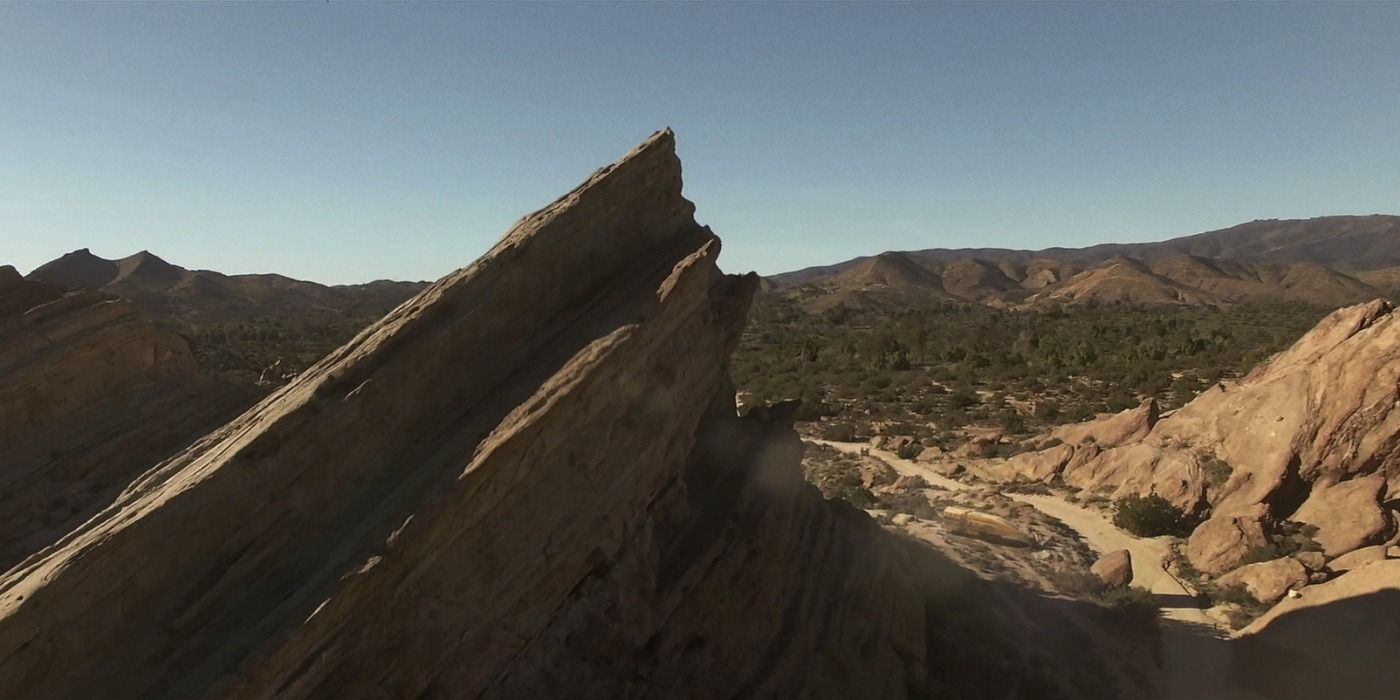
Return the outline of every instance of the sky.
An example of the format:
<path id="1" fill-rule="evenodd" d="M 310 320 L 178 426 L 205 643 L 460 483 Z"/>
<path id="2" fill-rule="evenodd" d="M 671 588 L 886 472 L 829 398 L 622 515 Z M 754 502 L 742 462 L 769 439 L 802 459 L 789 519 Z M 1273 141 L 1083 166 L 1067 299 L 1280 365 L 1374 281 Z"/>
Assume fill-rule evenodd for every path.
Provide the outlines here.
<path id="1" fill-rule="evenodd" d="M 769 274 L 891 250 L 955 247 L 1037 248 L 1165 239 L 1257 219 L 1400 212 L 1400 3 L 1036 4 L 763 3 L 377 4 L 325 3 L 132 4 L 0 3 L 0 260 L 24 271 L 78 247 L 112 259 L 147 249 L 176 264 L 231 273 L 272 272 L 328 283 L 437 278 L 483 254 L 518 218 L 548 203 L 661 127 L 676 130 L 688 198 L 724 242 L 722 268 Z"/>

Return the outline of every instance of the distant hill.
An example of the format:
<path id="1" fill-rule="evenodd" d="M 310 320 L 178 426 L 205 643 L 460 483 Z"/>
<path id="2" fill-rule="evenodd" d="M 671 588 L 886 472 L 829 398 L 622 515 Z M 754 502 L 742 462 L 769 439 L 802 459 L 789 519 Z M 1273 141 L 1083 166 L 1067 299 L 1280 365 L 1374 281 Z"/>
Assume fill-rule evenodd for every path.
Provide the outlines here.
<path id="1" fill-rule="evenodd" d="M 82 248 L 36 268 L 25 278 L 69 288 L 97 290 L 129 300 L 150 317 L 188 337 L 203 368 L 257 378 L 262 369 L 280 361 L 277 373 L 299 371 L 428 285 L 424 282 L 377 281 L 361 285 L 329 286 L 275 274 L 228 275 L 211 270 L 192 270 L 170 263 L 146 250 L 118 260 L 103 259 Z"/>
<path id="2" fill-rule="evenodd" d="M 834 306 L 833 300 L 878 290 L 885 297 L 898 296 L 898 288 L 934 289 L 952 298 L 993 304 L 1117 302 L 1147 304 L 1207 305 L 1249 301 L 1292 301 L 1338 306 L 1372 299 L 1400 286 L 1400 216 L 1327 216 L 1308 220 L 1260 220 L 1221 230 L 1152 243 L 1098 245 L 1086 248 L 1051 248 L 1037 251 L 1002 249 L 937 249 L 887 253 L 768 277 L 773 289 L 809 288 L 803 296 L 811 307 Z"/>

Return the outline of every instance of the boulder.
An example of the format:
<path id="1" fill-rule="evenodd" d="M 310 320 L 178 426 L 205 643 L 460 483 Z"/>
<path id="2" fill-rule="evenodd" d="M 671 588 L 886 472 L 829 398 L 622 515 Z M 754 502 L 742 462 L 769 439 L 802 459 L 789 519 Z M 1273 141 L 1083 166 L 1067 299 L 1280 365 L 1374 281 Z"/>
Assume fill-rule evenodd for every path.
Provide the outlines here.
<path id="1" fill-rule="evenodd" d="M 1395 631 L 1400 628 L 1400 561 L 1383 561 L 1349 572 L 1327 582 L 1307 587 L 1301 597 L 1283 600 L 1238 633 L 1229 648 L 1236 680 L 1252 691 L 1255 696 L 1287 700 L 1313 698 L 1394 698 L 1400 685 L 1400 665 L 1392 662 L 1400 656 L 1400 638 Z"/>
<path id="2" fill-rule="evenodd" d="M 1114 588 L 1125 587 L 1131 582 L 1133 575 L 1131 554 L 1128 550 L 1124 549 L 1106 553 L 1091 566 L 1091 572 L 1099 578 L 1106 586 Z"/>
<path id="3" fill-rule="evenodd" d="M 999 481 L 1046 481 L 1051 479 L 1068 463 L 1074 452 L 1074 448 L 1066 444 L 1062 444 L 1041 451 L 1020 453 L 1009 458 L 1005 461 L 988 467 L 986 471 L 988 478 Z"/>
<path id="4" fill-rule="evenodd" d="M 1150 433 L 1160 419 L 1160 408 L 1155 399 L 1147 398 L 1138 407 L 1086 422 L 1059 427 L 1050 432 L 1049 437 L 1061 440 L 1066 444 L 1075 445 L 1086 443 L 1093 443 L 1105 448 L 1141 441 Z"/>
<path id="5" fill-rule="evenodd" d="M 1378 545 L 1356 549 L 1346 553 L 1328 562 L 1328 568 L 1334 572 L 1343 572 L 1355 569 L 1375 561 L 1383 560 L 1387 558 L 1386 546 Z"/>
<path id="6" fill-rule="evenodd" d="M 1242 566 L 1220 577 L 1216 582 L 1219 586 L 1226 587 L 1237 585 L 1243 585 L 1255 599 L 1265 604 L 1272 604 L 1283 598 L 1289 590 L 1303 587 L 1309 583 L 1309 573 L 1302 563 L 1290 557 L 1283 558 Z"/>
<path id="7" fill-rule="evenodd" d="M 945 460 L 928 463 L 928 468 L 942 476 L 951 478 L 957 476 L 965 471 L 965 466 L 961 463 L 946 459 Z"/>
<path id="8" fill-rule="evenodd" d="M 922 476 L 916 475 L 902 475 L 897 478 L 893 484 L 892 489 L 902 491 L 913 491 L 928 487 L 928 483 Z"/>
<path id="9" fill-rule="evenodd" d="M 1315 538 L 1328 556 L 1336 556 L 1363 546 L 1382 541 L 1390 526 L 1390 521 L 1381 505 L 1386 489 L 1386 479 L 1381 473 L 1336 483 L 1323 483 L 1315 485 L 1310 496 L 1294 514 L 1291 519 L 1318 526 Z"/>
<path id="10" fill-rule="evenodd" d="M 1266 508 L 1260 504 L 1253 512 L 1236 516 L 1218 516 L 1210 518 L 1195 529 L 1188 539 L 1186 553 L 1189 560 L 1195 568 L 1207 574 L 1218 575 L 1234 568 L 1243 563 L 1250 549 L 1269 544 L 1263 525 Z"/>
<path id="11" fill-rule="evenodd" d="M 858 469 L 862 484 L 869 489 L 894 483 L 898 477 L 898 473 L 882 461 L 867 457 L 860 460 Z"/>

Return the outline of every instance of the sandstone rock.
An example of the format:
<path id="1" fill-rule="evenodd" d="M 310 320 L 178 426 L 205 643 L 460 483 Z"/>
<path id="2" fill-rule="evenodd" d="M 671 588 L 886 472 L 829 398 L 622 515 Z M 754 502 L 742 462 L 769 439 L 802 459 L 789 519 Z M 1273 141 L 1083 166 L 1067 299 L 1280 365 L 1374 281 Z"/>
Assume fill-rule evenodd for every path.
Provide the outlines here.
<path id="1" fill-rule="evenodd" d="M 1109 448 L 1080 460 L 1073 460 L 1062 470 L 1065 482 L 1082 490 L 1109 493 L 1109 497 L 1114 500 L 1131 495 L 1146 495 L 1155 493 L 1169 501 L 1176 508 L 1185 513 L 1198 513 L 1206 504 L 1205 482 L 1199 478 L 1200 469 L 1198 457 L 1191 451 L 1139 443 Z"/>
<path id="2" fill-rule="evenodd" d="M 1133 577 L 1131 554 L 1128 550 L 1117 550 L 1103 555 L 1092 566 L 1090 571 L 1109 587 L 1125 587 L 1130 583 Z"/>
<path id="3" fill-rule="evenodd" d="M 897 473 L 884 462 L 871 458 L 862 458 L 859 463 L 859 473 L 862 484 L 867 488 L 873 488 L 893 484 L 898 477 Z"/>
<path id="4" fill-rule="evenodd" d="M 523 218 L 483 259 L 438 281 L 246 413 L 133 480 L 109 506 L 0 577 L 0 698 L 122 698 L 531 697 L 945 697 L 968 692 L 1003 697 L 1031 687 L 1053 696 L 1145 696 L 1144 687 L 1105 688 L 1099 659 L 1112 635 L 1083 631 L 1095 614 L 985 583 L 922 546 L 886 532 L 862 512 L 802 482 L 800 441 L 779 410 L 738 415 L 726 370 L 758 278 L 726 276 L 717 269 L 718 239 L 694 220 L 668 130 L 542 210 Z"/>
<path id="5" fill-rule="evenodd" d="M 891 517 L 891 522 L 896 525 L 906 525 L 917 520 L 915 516 L 905 513 L 898 513 Z"/>
<path id="6" fill-rule="evenodd" d="M 1074 445 L 1091 442 L 1105 448 L 1138 441 L 1147 436 L 1159 420 L 1160 408 L 1154 399 L 1145 399 L 1137 408 L 1127 410 L 1110 416 L 1072 425 L 1062 426 L 1051 431 L 1049 437 L 1058 439 L 1070 445 Z"/>
<path id="7" fill-rule="evenodd" d="M 1391 523 L 1380 504 L 1386 489 L 1385 477 L 1379 473 L 1334 484 L 1319 484 L 1314 487 L 1311 495 L 1291 518 L 1295 520 L 1316 525 L 1319 529 L 1315 537 L 1328 556 L 1335 556 L 1383 540 Z"/>
<path id="8" fill-rule="evenodd" d="M 924 478 L 918 475 L 903 475 L 898 477 L 893 484 L 893 489 L 901 491 L 913 491 L 928 487 L 928 484 Z"/>
<path id="9" fill-rule="evenodd" d="M 950 478 L 955 477 L 961 474 L 965 471 L 965 466 L 961 463 L 945 459 L 938 462 L 933 462 L 928 464 L 929 468 L 939 475 Z"/>
<path id="10" fill-rule="evenodd" d="M 1263 520 L 1267 510 L 1261 505 L 1253 512 L 1236 516 L 1218 516 L 1210 518 L 1195 529 L 1188 539 L 1186 553 L 1193 566 L 1203 572 L 1214 575 L 1233 569 L 1243 563 L 1249 549 L 1267 544 L 1268 540 L 1263 527 Z"/>
<path id="11" fill-rule="evenodd" d="M 1356 549 L 1331 560 L 1328 564 L 1328 568 L 1334 572 L 1343 572 L 1358 568 L 1372 562 L 1386 559 L 1386 547 L 1378 545 Z"/>
<path id="12" fill-rule="evenodd" d="M 1310 583 L 1307 569 L 1298 561 L 1290 557 L 1284 558 L 1242 566 L 1217 579 L 1217 584 L 1223 587 L 1243 585 L 1256 600 L 1266 604 L 1272 604 L 1283 598 L 1290 589 L 1300 588 Z"/>
<path id="13" fill-rule="evenodd" d="M 1387 548 L 1386 553 L 1387 557 L 1393 559 L 1400 559 L 1400 546 L 1392 545 Z"/>
<path id="14" fill-rule="evenodd" d="M 991 453 L 991 451 L 997 443 L 997 438 L 988 436 L 976 436 L 969 439 L 964 443 L 953 450 L 952 455 L 956 457 L 967 458 L 976 458 L 985 457 Z"/>
<path id="15" fill-rule="evenodd" d="M 256 389 L 232 386 L 200 376 L 188 343 L 179 335 L 157 328 L 125 301 L 92 291 L 69 291 L 55 285 L 20 279 L 17 274 L 1 273 L 0 278 L 0 571 L 45 547 L 108 503 L 133 477 L 247 407 L 262 394 Z"/>
<path id="16" fill-rule="evenodd" d="M 1045 481 L 1051 479 L 1068 463 L 1074 452 L 1074 448 L 1065 443 L 1042 451 L 1021 453 L 1013 456 L 1001 463 L 988 468 L 986 473 L 990 478 L 1000 481 Z"/>
<path id="17" fill-rule="evenodd" d="M 1400 657 L 1400 640 L 1394 633 L 1400 626 L 1400 561 L 1382 561 L 1351 571 L 1328 582 L 1307 587 L 1300 598 L 1284 600 L 1241 631 L 1230 645 L 1238 681 L 1263 698 L 1391 698 L 1400 684 L 1400 665 L 1386 661 Z"/>

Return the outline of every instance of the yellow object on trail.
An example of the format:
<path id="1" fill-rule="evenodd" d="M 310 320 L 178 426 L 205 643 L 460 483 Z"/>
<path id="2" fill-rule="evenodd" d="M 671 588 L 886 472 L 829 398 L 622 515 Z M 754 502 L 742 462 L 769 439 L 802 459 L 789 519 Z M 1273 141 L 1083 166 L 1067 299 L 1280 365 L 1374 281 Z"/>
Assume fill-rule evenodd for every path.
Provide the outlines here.
<path id="1" fill-rule="evenodd" d="M 1034 546 L 1035 540 L 1007 520 L 999 516 L 957 506 L 948 506 L 943 511 L 943 520 L 948 524 L 950 532 L 970 535 L 985 539 L 989 538 L 1002 540 L 1026 546 Z"/>

